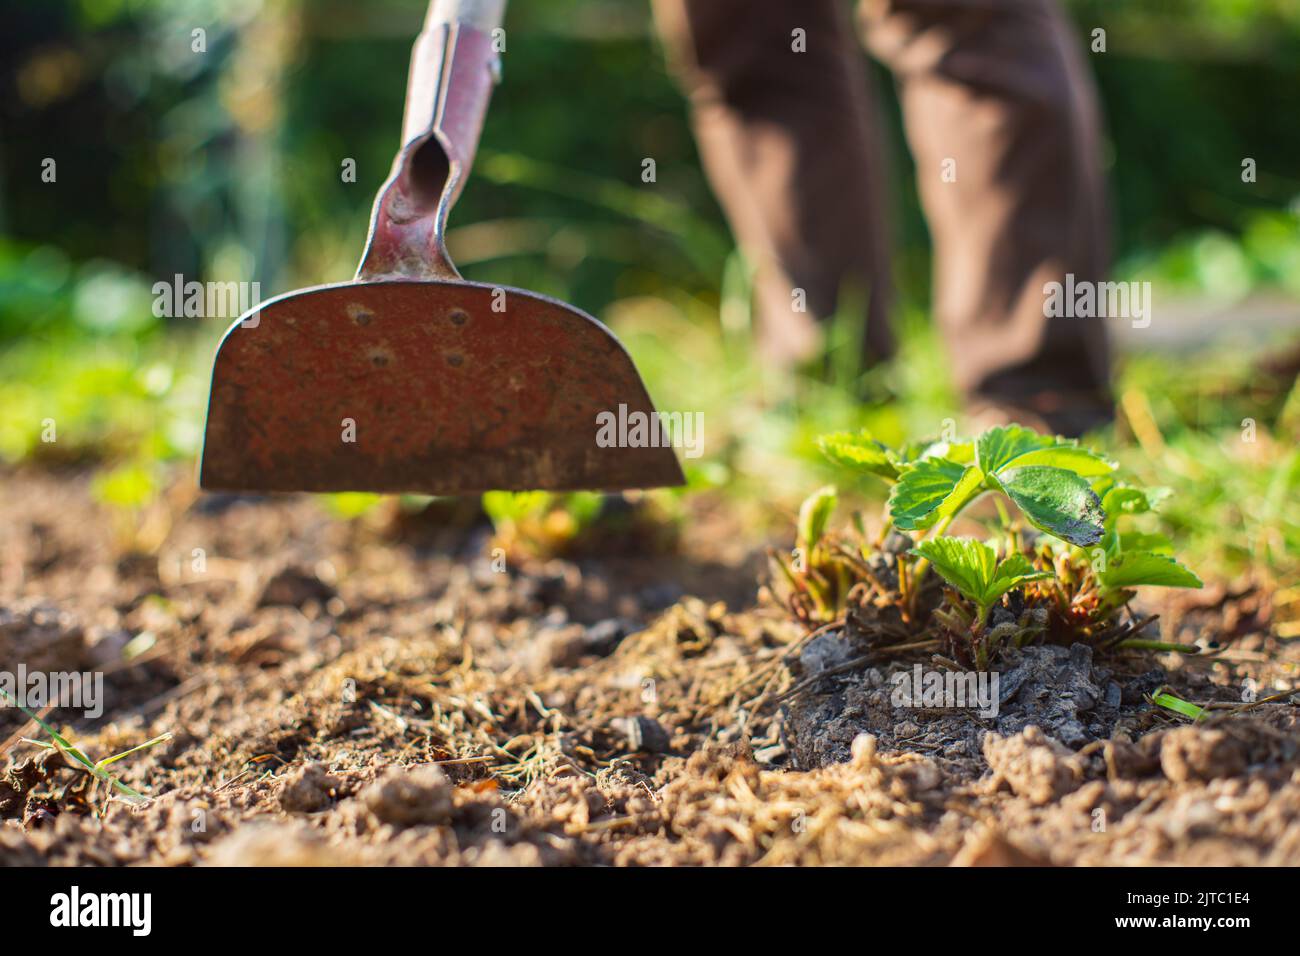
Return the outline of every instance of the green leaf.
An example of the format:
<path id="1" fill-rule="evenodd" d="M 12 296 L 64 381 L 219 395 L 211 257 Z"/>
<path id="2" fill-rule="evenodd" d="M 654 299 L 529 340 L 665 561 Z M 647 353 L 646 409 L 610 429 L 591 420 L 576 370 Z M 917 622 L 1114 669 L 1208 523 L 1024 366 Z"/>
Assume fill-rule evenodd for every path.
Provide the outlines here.
<path id="1" fill-rule="evenodd" d="M 1101 492 L 1102 507 L 1106 514 L 1106 528 L 1113 528 L 1123 514 L 1139 514 L 1156 510 L 1161 502 L 1170 494 L 1170 489 L 1164 488 L 1142 489 L 1124 485 L 1116 484 Z"/>
<path id="2" fill-rule="evenodd" d="M 1016 554 L 999 563 L 993 548 L 974 539 L 941 537 L 922 542 L 912 551 L 928 560 L 939 574 L 960 592 L 979 606 L 982 615 L 1007 592 L 1028 582 L 1051 577 L 1049 572 L 1035 570 L 1024 555 Z"/>
<path id="3" fill-rule="evenodd" d="M 1172 556 L 1174 550 L 1172 541 L 1165 534 L 1140 532 L 1124 532 L 1116 535 L 1116 550 L 1112 553 L 1135 552 L 1143 551 Z"/>
<path id="4" fill-rule="evenodd" d="M 991 428 L 984 432 L 976 441 L 976 463 L 987 474 L 995 474 L 1006 465 L 1022 455 L 1053 446 L 1057 442 L 1054 438 L 1041 435 L 1030 429 L 1015 424 Z"/>
<path id="5" fill-rule="evenodd" d="M 900 473 L 912 464 L 925 456 L 926 451 L 936 444 L 931 441 L 910 441 L 896 448 L 886 450 L 890 461 Z"/>
<path id="6" fill-rule="evenodd" d="M 984 594 L 990 604 L 998 600 L 1006 592 L 1033 581 L 1047 579 L 1054 576 L 1049 572 L 1036 570 L 1025 556 L 1018 554 L 1009 557 L 1000 563 L 994 580 Z"/>
<path id="7" fill-rule="evenodd" d="M 951 494 L 946 497 L 935 510 L 931 519 L 931 523 L 954 515 L 986 490 L 984 473 L 973 465 L 966 468 Z"/>
<path id="8" fill-rule="evenodd" d="M 967 467 L 945 459 L 932 458 L 918 461 L 904 472 L 892 490 L 889 501 L 889 511 L 896 527 L 903 530 L 916 530 L 928 527 L 963 503 L 955 494 L 969 497 L 978 491 L 983 477 L 977 468 Z"/>
<path id="9" fill-rule="evenodd" d="M 1034 450 L 1018 456 L 1002 466 L 1006 470 L 1030 466 L 1047 466 L 1065 469 L 1085 477 L 1094 477 L 1109 474 L 1117 467 L 1116 463 L 1075 444 L 1059 443 L 1052 446 Z"/>
<path id="10" fill-rule="evenodd" d="M 1108 476 L 1116 467 L 1116 463 L 1074 442 L 1052 436 L 1046 436 L 1018 425 L 993 427 L 981 435 L 977 443 L 977 463 L 988 474 L 996 474 L 1003 470 L 1033 466 L 1046 466 L 1062 468 L 1086 477 Z"/>
<path id="11" fill-rule="evenodd" d="M 942 458 L 963 465 L 970 465 L 975 463 L 975 447 L 973 442 L 963 442 L 938 440 L 926 443 L 909 461 L 913 461 L 934 458 Z"/>
<path id="12" fill-rule="evenodd" d="M 1106 568 L 1097 575 L 1105 589 L 1113 590 L 1147 585 L 1152 586 L 1198 588 L 1203 586 L 1199 578 L 1190 570 L 1169 556 L 1148 551 L 1123 552 L 1106 563 Z"/>
<path id="13" fill-rule="evenodd" d="M 1174 551 L 1173 544 L 1169 537 L 1161 533 L 1129 531 L 1121 533 L 1108 525 L 1106 532 L 1101 542 L 1101 547 L 1105 552 L 1108 560 L 1112 560 L 1127 552 L 1150 552 L 1158 554 L 1172 556 Z"/>
<path id="14" fill-rule="evenodd" d="M 1065 469 L 1046 466 L 1029 466 L 1003 472 L 996 477 L 996 481 L 1035 527 L 1080 547 L 1089 547 L 1098 543 L 1104 534 L 1104 515 L 1100 501 L 1085 479 Z"/>
<path id="15" fill-rule="evenodd" d="M 803 501 L 799 509 L 798 524 L 798 541 L 803 547 L 810 548 L 815 547 L 821 539 L 830 518 L 837 504 L 837 491 L 834 486 L 828 485 L 816 490 Z"/>
<path id="16" fill-rule="evenodd" d="M 964 596 L 983 607 L 983 596 L 988 585 L 996 575 L 997 563 L 996 553 L 990 546 L 971 538 L 939 537 L 920 542 L 911 552 L 928 560 L 937 572 Z"/>
<path id="17" fill-rule="evenodd" d="M 824 435 L 818 438 L 817 445 L 824 455 L 833 462 L 858 472 L 873 474 L 890 481 L 897 480 L 899 472 L 887 447 L 864 431 L 858 434 L 841 432 Z"/>

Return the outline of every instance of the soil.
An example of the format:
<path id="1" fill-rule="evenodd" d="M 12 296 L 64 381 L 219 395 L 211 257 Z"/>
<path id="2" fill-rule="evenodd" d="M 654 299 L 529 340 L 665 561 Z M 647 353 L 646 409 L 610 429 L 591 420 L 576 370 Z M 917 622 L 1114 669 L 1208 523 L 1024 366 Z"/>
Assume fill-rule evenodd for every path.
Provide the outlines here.
<path id="1" fill-rule="evenodd" d="M 14 708 L 0 710 L 0 864 L 354 864 L 1300 864 L 1300 715 L 1291 699 L 1221 710 L 1200 726 L 1151 705 L 1146 695 L 1163 683 L 1192 701 L 1241 702 L 1243 685 L 1262 697 L 1295 687 L 1300 647 L 1272 635 L 1270 589 L 1251 581 L 1219 585 L 1158 607 L 1166 638 L 1217 646 L 1212 656 L 1135 655 L 1094 660 L 1088 648 L 1028 648 L 1004 670 L 997 716 L 889 705 L 890 675 L 916 661 L 888 657 L 816 677 L 859 653 L 859 636 L 828 630 L 814 637 L 759 597 L 758 551 L 719 509 L 700 504 L 674 554 L 618 546 L 566 560 L 493 562 L 484 528 L 467 513 L 378 513 L 353 522 L 331 518 L 310 498 L 200 497 L 175 489 L 163 506 L 128 522 L 94 504 L 85 475 L 22 471 L 0 477 L 0 668 L 104 671 L 104 715 L 95 721 L 56 711 L 81 749 L 99 759 L 169 731 L 173 738 L 112 765 L 126 783 L 152 797 L 144 807 L 117 800 L 61 756 L 18 739 L 44 736 Z"/>

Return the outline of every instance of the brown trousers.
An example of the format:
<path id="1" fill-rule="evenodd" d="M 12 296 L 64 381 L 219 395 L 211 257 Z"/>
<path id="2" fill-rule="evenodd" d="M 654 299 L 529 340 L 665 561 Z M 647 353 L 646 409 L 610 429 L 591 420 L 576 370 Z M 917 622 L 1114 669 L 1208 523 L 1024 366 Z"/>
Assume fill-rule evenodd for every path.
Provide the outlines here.
<path id="1" fill-rule="evenodd" d="M 1109 369 L 1105 328 L 1099 319 L 1044 317 L 1044 284 L 1073 273 L 1076 281 L 1100 281 L 1107 266 L 1107 212 L 1100 163 L 1100 122 L 1095 92 L 1072 30 L 1053 0 L 863 0 L 859 11 L 870 51 L 892 70 L 897 82 L 920 193 L 934 248 L 934 309 L 951 353 L 957 384 L 967 399 L 1021 403 L 1105 400 Z M 868 295 L 866 346 L 871 358 L 888 357 L 894 348 L 887 318 L 891 300 L 887 214 L 875 103 L 848 9 L 840 0 L 653 0 L 656 17 L 672 63 L 690 101 L 703 164 L 741 247 L 756 268 L 760 347 L 770 358 L 804 359 L 817 347 L 816 319 L 830 315 L 843 288 L 857 287 Z"/>

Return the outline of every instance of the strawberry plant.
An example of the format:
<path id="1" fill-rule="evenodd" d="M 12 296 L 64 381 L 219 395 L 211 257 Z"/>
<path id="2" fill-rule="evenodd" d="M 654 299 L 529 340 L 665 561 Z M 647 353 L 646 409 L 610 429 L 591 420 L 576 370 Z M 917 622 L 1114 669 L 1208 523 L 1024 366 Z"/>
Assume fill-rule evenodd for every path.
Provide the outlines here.
<path id="1" fill-rule="evenodd" d="M 1122 483 L 1111 460 L 1077 443 L 1012 425 L 989 429 L 973 441 L 943 440 L 890 448 L 864 433 L 835 433 L 818 440 L 824 455 L 856 476 L 873 476 L 891 485 L 881 532 L 871 540 L 859 515 L 851 535 L 827 532 L 836 497 L 833 488 L 818 489 L 801 508 L 797 548 L 790 559 L 772 553 L 778 571 L 776 591 L 792 613 L 812 627 L 847 618 L 867 632 L 914 640 L 923 633 L 935 637 L 953 659 L 983 668 L 1004 648 L 1040 640 L 1067 643 L 1085 640 L 1100 649 L 1193 649 L 1137 637 L 1147 622 L 1129 609 L 1138 586 L 1201 587 L 1198 577 L 1173 557 L 1171 543 L 1161 535 L 1120 527 L 1121 519 L 1154 511 L 1167 493 Z M 949 527 L 980 498 L 993 498 L 997 519 L 981 518 L 991 536 L 988 541 L 948 535 Z"/>

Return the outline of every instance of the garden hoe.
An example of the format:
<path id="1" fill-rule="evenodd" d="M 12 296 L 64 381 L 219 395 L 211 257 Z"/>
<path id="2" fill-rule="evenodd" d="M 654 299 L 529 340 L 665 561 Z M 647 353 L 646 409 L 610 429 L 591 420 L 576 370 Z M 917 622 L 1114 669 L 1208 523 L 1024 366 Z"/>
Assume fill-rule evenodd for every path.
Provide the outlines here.
<path id="1" fill-rule="evenodd" d="M 682 484 L 684 478 L 673 450 L 662 439 L 632 447 L 597 441 L 599 414 L 650 422 L 656 411 L 627 352 L 605 326 L 580 310 L 536 293 L 462 280 L 443 243 L 446 219 L 468 176 L 499 65 L 496 46 L 505 0 L 435 0 L 412 51 L 401 149 L 375 203 L 367 246 L 353 282 L 314 287 L 269 299 L 241 317 L 224 336 L 215 359 L 199 482 L 204 489 L 238 491 L 358 491 L 460 494 L 494 490 L 612 490 Z"/>

